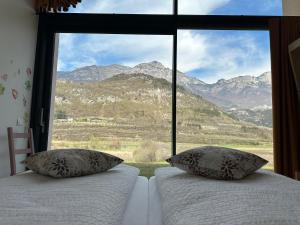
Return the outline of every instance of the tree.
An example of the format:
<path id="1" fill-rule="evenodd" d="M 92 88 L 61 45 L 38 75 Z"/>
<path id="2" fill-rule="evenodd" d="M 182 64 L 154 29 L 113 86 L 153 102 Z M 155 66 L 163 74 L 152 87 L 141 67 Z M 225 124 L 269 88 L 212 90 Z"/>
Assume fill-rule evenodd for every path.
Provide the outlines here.
<path id="1" fill-rule="evenodd" d="M 67 113 L 66 112 L 62 110 L 58 110 L 55 114 L 54 118 L 55 116 L 55 119 L 67 119 L 68 117 Z"/>

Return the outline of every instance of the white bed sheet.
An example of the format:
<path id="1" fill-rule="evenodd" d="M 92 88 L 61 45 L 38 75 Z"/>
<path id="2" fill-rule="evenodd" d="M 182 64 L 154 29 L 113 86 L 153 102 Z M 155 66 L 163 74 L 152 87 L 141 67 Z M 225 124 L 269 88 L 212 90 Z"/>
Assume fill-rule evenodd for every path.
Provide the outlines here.
<path id="1" fill-rule="evenodd" d="M 127 203 L 127 206 L 124 215 L 122 223 L 122 225 L 147 225 L 148 223 L 148 207 L 149 203 L 148 198 L 149 200 L 148 191 L 148 179 L 145 177 L 139 176 L 136 181 L 136 183 L 129 199 Z"/>
<path id="2" fill-rule="evenodd" d="M 63 179 L 56 179 L 32 173 L 0 179 L 0 225 L 61 225 L 80 225 L 84 224 L 107 225 L 121 225 L 124 218 L 126 207 L 135 186 L 139 171 L 137 168 L 125 165 L 120 165 L 106 172 L 82 177 Z"/>
<path id="3" fill-rule="evenodd" d="M 183 171 L 173 167 L 167 168 L 160 168 L 155 171 L 155 176 L 158 191 L 161 197 L 161 205 L 165 225 L 218 225 L 216 224 L 228 225 L 300 225 L 300 183 L 296 181 L 269 171 L 261 170 L 241 180 L 226 181 L 209 179 L 203 177 L 190 175 Z"/>
<path id="4" fill-rule="evenodd" d="M 155 177 L 151 177 L 149 181 L 149 216 L 148 221 L 149 219 L 149 225 L 163 225 L 162 209 L 160 195 L 157 188 L 156 179 Z"/>

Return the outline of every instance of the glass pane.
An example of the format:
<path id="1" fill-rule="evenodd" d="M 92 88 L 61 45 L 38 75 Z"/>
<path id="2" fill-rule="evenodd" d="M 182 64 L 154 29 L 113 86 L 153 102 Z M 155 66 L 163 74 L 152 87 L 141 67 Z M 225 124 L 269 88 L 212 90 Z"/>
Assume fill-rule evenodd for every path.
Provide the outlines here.
<path id="1" fill-rule="evenodd" d="M 172 74 L 172 36 L 118 35 L 111 35 L 61 34 L 58 53 L 58 73 L 56 81 L 56 86 L 54 106 L 54 117 L 52 133 L 52 149 L 67 148 L 80 148 L 104 151 L 124 159 L 126 163 L 132 164 L 142 169 L 142 175 L 151 176 L 155 167 L 168 165 L 163 161 L 171 155 L 171 142 L 172 94 L 171 90 Z"/>
<path id="2" fill-rule="evenodd" d="M 86 0 L 78 4 L 76 8 L 70 8 L 69 12 L 74 13 L 108 13 L 131 14 L 172 14 L 173 10 L 173 0 Z"/>
<path id="3" fill-rule="evenodd" d="M 180 152 L 193 147 L 208 145 L 214 145 L 234 148 L 258 154 L 269 161 L 267 168 L 273 169 L 272 111 L 272 100 L 270 54 L 269 31 L 211 31 L 179 30 L 178 35 L 178 67 L 178 71 L 177 104 L 177 151 Z"/>
<path id="4" fill-rule="evenodd" d="M 179 14 L 207 15 L 282 15 L 282 0 L 178 0 L 178 10 Z"/>

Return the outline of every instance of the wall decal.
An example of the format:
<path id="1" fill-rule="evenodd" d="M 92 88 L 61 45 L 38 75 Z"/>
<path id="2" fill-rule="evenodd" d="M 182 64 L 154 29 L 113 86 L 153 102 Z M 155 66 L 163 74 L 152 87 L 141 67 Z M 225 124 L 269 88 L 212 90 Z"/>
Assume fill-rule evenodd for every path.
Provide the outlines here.
<path id="1" fill-rule="evenodd" d="M 27 101 L 25 96 L 23 94 L 23 106 L 26 107 L 27 105 Z"/>
<path id="2" fill-rule="evenodd" d="M 21 69 L 19 68 L 17 73 L 18 73 L 19 76 L 21 73 Z"/>
<path id="3" fill-rule="evenodd" d="M 7 81 L 8 77 L 8 75 L 6 74 L 1 74 L 0 76 L 0 80 Z"/>
<path id="4" fill-rule="evenodd" d="M 12 95 L 15 100 L 18 98 L 18 91 L 15 89 L 11 89 L 12 91 Z"/>
<path id="5" fill-rule="evenodd" d="M 31 76 L 32 75 L 32 71 L 31 68 L 27 68 L 26 70 L 27 76 Z"/>
<path id="6" fill-rule="evenodd" d="M 23 85 L 25 85 L 25 89 L 28 91 L 32 90 L 31 89 L 31 82 L 28 80 L 24 82 L 26 83 Z"/>
<path id="7" fill-rule="evenodd" d="M 4 94 L 5 88 L 3 85 L 3 84 L 0 83 L 0 96 Z"/>

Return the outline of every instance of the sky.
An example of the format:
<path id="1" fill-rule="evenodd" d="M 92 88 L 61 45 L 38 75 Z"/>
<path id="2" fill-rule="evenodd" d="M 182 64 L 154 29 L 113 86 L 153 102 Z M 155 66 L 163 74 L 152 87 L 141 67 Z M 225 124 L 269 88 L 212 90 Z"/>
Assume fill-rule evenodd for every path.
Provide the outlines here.
<path id="1" fill-rule="evenodd" d="M 270 52 L 269 33 L 266 31 L 232 31 L 188 30 L 178 30 L 178 56 L 177 69 L 208 83 L 213 83 L 220 79 L 227 79 L 238 76 L 245 75 L 252 75 L 257 76 L 266 71 L 270 71 Z M 172 68 L 172 36 L 153 35 L 149 36 L 141 35 L 92 34 L 60 34 L 58 62 L 58 71 L 70 71 L 84 66 L 97 65 L 101 65 L 120 64 L 128 66 L 134 66 L 140 63 L 155 61 L 159 61 L 167 67 Z M 179 0 L 179 14 L 186 14 L 213 15 L 281 15 L 282 8 L 281 4 L 281 0 Z M 172 12 L 172 1 L 162 0 L 83 0 L 76 9 L 72 9 L 71 12 L 82 13 L 151 13 L 166 14 Z"/>

